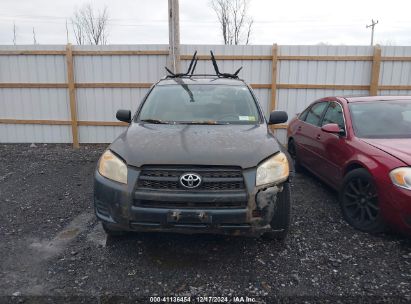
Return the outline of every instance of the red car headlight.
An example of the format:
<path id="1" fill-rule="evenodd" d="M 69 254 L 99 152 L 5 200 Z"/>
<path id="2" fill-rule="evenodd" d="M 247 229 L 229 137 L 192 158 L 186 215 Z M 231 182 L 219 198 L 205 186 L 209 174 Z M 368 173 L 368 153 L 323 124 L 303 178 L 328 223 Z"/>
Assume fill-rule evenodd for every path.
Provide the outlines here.
<path id="1" fill-rule="evenodd" d="M 391 171 L 389 175 L 394 185 L 406 189 L 411 190 L 411 167 L 400 167 L 402 168 L 397 168 Z"/>

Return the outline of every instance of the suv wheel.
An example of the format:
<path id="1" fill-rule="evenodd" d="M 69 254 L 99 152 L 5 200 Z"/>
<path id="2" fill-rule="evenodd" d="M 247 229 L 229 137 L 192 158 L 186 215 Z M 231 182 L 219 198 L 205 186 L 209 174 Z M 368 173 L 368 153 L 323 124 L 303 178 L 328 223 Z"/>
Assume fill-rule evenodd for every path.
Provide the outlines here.
<path id="1" fill-rule="evenodd" d="M 288 233 L 290 225 L 291 209 L 291 200 L 290 185 L 288 181 L 283 184 L 283 191 L 277 194 L 277 199 L 275 211 L 274 215 L 270 223 L 271 227 L 273 231 L 267 232 L 263 235 L 266 239 L 270 239 L 283 240 L 285 239 Z"/>
<path id="2" fill-rule="evenodd" d="M 340 194 L 340 205 L 343 216 L 348 223 L 357 229 L 365 232 L 374 233 L 378 233 L 384 231 L 385 225 L 380 213 L 379 202 L 377 191 L 374 181 L 370 173 L 364 169 L 355 169 L 347 174 L 344 179 Z"/>
<path id="3" fill-rule="evenodd" d="M 288 143 L 288 152 L 293 160 L 294 166 L 295 173 L 296 172 L 302 172 L 303 170 L 303 169 L 300 163 L 297 158 L 296 150 L 294 140 L 292 139 L 290 139 Z"/>
<path id="4" fill-rule="evenodd" d="M 115 237 L 121 236 L 125 235 L 126 232 L 125 231 L 114 228 L 107 223 L 103 222 L 102 221 L 102 225 L 103 229 L 108 236 Z"/>

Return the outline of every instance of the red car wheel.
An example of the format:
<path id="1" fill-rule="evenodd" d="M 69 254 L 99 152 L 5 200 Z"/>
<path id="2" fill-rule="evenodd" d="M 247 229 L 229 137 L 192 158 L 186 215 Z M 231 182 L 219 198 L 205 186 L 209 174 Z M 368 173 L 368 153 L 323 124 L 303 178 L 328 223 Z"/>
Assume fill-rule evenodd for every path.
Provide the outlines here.
<path id="1" fill-rule="evenodd" d="M 371 233 L 378 233 L 383 231 L 385 227 L 385 224 L 381 216 L 377 191 L 373 178 L 366 169 L 355 169 L 347 174 L 344 179 L 342 188 L 340 194 L 340 204 L 343 215 L 346 221 L 355 228 L 359 230 Z"/>

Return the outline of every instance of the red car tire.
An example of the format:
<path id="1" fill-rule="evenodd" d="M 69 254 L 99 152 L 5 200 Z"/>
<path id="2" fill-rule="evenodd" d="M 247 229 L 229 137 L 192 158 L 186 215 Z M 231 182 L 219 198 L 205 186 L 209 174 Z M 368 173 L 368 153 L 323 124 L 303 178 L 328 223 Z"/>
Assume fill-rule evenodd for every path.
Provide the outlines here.
<path id="1" fill-rule="evenodd" d="M 385 231 L 385 223 L 380 213 L 379 202 L 376 185 L 372 176 L 366 169 L 359 168 L 350 172 L 345 176 L 340 193 L 340 205 L 343 216 L 348 223 L 359 230 L 370 233 L 379 233 Z"/>

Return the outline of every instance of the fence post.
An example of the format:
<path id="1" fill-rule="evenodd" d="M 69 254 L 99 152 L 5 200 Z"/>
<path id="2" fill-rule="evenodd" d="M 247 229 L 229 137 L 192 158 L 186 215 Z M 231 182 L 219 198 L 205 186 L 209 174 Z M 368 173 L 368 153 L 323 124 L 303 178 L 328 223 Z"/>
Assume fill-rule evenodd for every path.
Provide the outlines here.
<path id="1" fill-rule="evenodd" d="M 378 94 L 379 78 L 380 73 L 381 57 L 381 49 L 379 45 L 376 45 L 374 48 L 373 60 L 372 65 L 371 80 L 369 93 L 373 96 Z"/>
<path id="2" fill-rule="evenodd" d="M 69 97 L 70 105 L 71 123 L 72 131 L 72 140 L 74 148 L 79 148 L 78 123 L 77 116 L 77 109 L 75 93 L 74 73 L 72 45 L 67 43 L 66 50 L 67 74 L 67 80 Z"/>
<path id="3" fill-rule="evenodd" d="M 271 86 L 271 93 L 270 108 L 270 112 L 275 110 L 276 108 L 276 99 L 277 79 L 277 66 L 278 48 L 277 44 L 273 44 L 272 49 L 272 57 Z M 274 125 L 270 128 L 274 131 Z"/>

